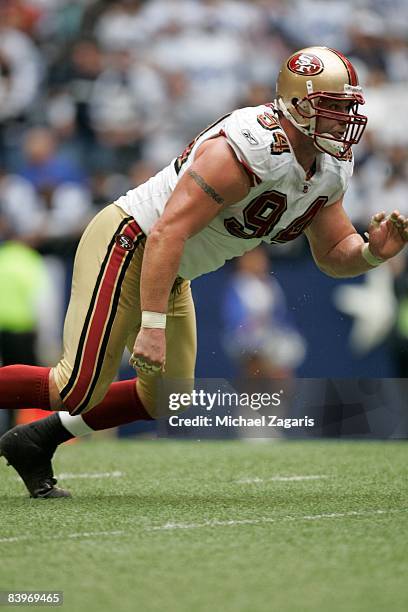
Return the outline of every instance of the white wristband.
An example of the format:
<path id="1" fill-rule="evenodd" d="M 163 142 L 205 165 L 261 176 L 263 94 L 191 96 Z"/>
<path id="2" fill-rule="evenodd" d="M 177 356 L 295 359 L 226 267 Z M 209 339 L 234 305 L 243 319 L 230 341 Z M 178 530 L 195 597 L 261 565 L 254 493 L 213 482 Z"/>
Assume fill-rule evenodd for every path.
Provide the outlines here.
<path id="1" fill-rule="evenodd" d="M 151 328 L 166 329 L 166 313 L 161 313 L 149 311 L 142 311 L 141 327 L 146 328 Z"/>
<path id="2" fill-rule="evenodd" d="M 369 244 L 365 243 L 362 248 L 361 254 L 367 263 L 374 267 L 376 267 L 380 265 L 386 261 L 386 260 L 377 257 L 372 254 L 369 248 Z"/>

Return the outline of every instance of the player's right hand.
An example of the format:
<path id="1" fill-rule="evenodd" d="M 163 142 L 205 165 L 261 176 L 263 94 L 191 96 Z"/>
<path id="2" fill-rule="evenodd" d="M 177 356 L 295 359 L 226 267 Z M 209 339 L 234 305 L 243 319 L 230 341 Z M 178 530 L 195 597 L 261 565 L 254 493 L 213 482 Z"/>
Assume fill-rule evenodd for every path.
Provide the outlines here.
<path id="1" fill-rule="evenodd" d="M 153 374 L 164 370 L 166 350 L 166 338 L 164 329 L 150 328 L 141 328 L 136 338 L 132 354 L 130 358 L 129 363 L 134 369 L 145 374 Z"/>

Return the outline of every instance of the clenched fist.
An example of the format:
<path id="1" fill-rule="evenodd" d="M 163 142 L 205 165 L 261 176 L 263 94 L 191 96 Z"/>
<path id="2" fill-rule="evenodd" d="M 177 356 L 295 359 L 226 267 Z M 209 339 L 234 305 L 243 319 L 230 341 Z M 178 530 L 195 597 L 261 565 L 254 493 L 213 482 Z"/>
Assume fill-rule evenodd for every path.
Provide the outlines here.
<path id="1" fill-rule="evenodd" d="M 129 363 L 132 367 L 143 373 L 150 374 L 156 373 L 159 371 L 164 371 L 166 351 L 166 338 L 164 329 L 150 328 L 141 328 L 136 338 L 132 354 L 130 358 Z"/>

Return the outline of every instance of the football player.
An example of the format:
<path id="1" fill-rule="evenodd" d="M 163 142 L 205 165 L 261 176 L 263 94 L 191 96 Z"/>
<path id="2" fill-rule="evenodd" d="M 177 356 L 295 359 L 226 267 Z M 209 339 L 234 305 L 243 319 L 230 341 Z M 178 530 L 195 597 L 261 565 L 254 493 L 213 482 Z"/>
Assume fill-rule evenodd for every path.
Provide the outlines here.
<path id="1" fill-rule="evenodd" d="M 51 461 L 57 445 L 75 436 L 137 420 L 161 416 L 155 391 L 157 381 L 163 378 L 193 379 L 196 350 L 196 328 L 190 285 L 192 279 L 222 266 L 224 262 L 264 243 L 284 243 L 306 233 L 316 265 L 332 277 L 350 277 L 365 273 L 399 253 L 408 240 L 408 220 L 396 210 L 388 215 L 381 211 L 370 221 L 367 243 L 356 231 L 341 205 L 353 168 L 352 146 L 360 141 L 368 119 L 359 111 L 365 100 L 354 67 L 342 53 L 325 47 L 311 47 L 294 53 L 283 64 L 277 80 L 275 103 L 236 110 L 208 127 L 169 166 L 101 211 L 87 227 L 78 246 L 73 275 L 72 293 L 64 328 L 63 359 L 52 369 L 18 365 L 0 368 L 0 398 L 2 409 L 41 408 L 55 412 L 45 419 L 12 429 L 0 439 L 0 451 L 21 476 L 31 496 L 43 498 L 61 497 L 70 494 L 56 486 Z M 137 379 L 112 383 L 126 345 L 131 350 L 131 363 L 137 371 Z"/>

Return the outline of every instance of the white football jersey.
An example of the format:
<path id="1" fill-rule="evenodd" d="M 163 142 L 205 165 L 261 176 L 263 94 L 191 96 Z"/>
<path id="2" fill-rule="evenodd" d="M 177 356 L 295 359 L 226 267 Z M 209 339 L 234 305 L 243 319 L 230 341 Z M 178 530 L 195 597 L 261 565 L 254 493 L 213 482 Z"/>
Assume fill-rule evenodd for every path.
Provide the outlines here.
<path id="1" fill-rule="evenodd" d="M 218 269 L 228 260 L 254 248 L 262 242 L 281 243 L 292 240 L 302 233 L 322 207 L 335 203 L 345 191 L 353 170 L 352 155 L 348 159 L 340 160 L 323 153 L 317 155 L 317 166 L 314 175 L 307 180 L 305 171 L 296 160 L 285 133 L 279 124 L 277 113 L 271 104 L 237 110 L 222 118 L 202 132 L 172 163 L 145 183 L 130 191 L 115 202 L 133 217 L 146 235 L 163 212 L 167 202 L 179 179 L 192 164 L 198 147 L 206 140 L 217 135 L 224 136 L 251 177 L 252 187 L 244 199 L 224 209 L 202 230 L 186 242 L 178 274 L 185 279 L 193 279 L 205 273 Z"/>

